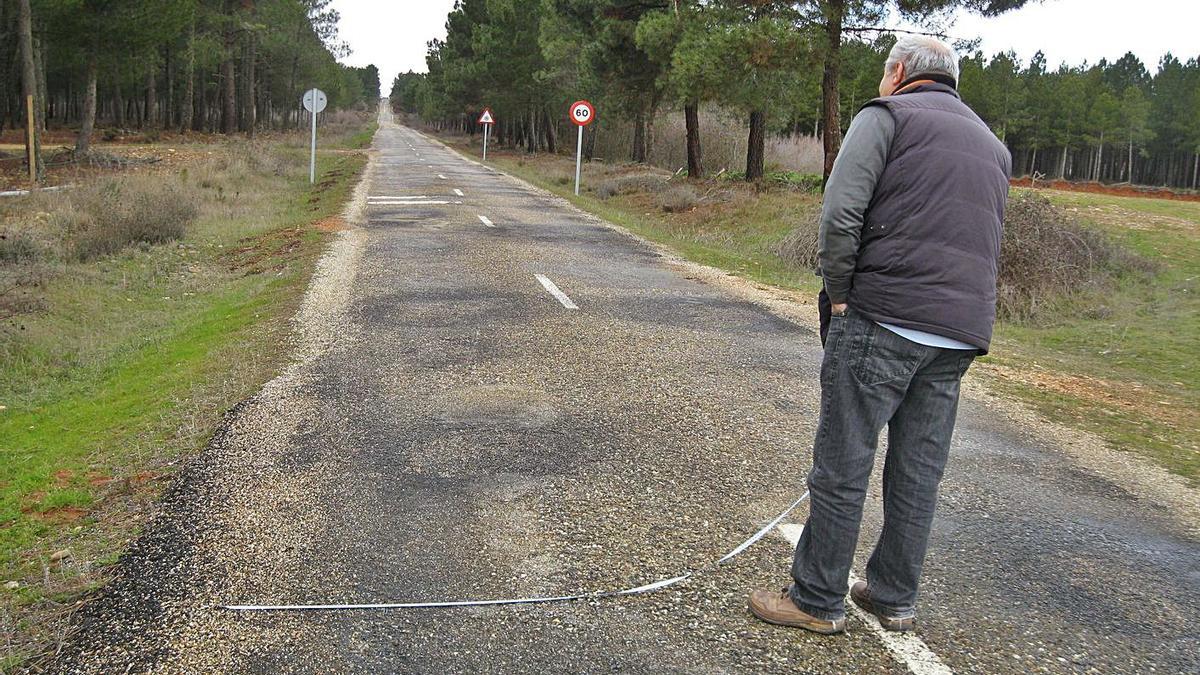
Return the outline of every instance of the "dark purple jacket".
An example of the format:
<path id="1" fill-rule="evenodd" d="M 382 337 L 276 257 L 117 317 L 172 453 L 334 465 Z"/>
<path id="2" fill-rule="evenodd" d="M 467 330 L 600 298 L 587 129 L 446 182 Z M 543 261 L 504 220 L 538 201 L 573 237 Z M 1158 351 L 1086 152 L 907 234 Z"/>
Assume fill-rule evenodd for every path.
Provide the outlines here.
<path id="1" fill-rule="evenodd" d="M 979 117 L 962 102 L 953 87 L 929 81 L 900 94 L 876 99 L 866 105 L 886 107 L 895 121 L 895 130 L 887 161 L 864 218 L 855 270 L 848 299 L 850 306 L 870 319 L 952 338 L 988 351 L 995 317 L 996 287 L 1002 227 L 1011 170 L 1011 154 Z"/>

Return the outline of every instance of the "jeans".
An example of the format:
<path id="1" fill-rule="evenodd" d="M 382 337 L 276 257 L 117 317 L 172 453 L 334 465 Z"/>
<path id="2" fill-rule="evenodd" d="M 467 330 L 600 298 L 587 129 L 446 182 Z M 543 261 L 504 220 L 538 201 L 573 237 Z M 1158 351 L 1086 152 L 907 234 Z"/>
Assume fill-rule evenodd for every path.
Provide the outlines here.
<path id="1" fill-rule="evenodd" d="M 796 548 L 792 570 L 791 598 L 801 610 L 820 619 L 833 620 L 844 617 L 848 579 L 858 539 L 865 496 L 882 427 L 888 425 L 888 447 L 883 473 L 884 522 L 880 538 L 865 570 L 872 602 L 876 609 L 894 617 L 912 617 L 941 479 L 946 465 L 957 412 L 961 378 L 979 352 L 928 347 L 906 340 L 850 309 L 845 317 L 832 317 L 821 370 L 821 411 L 814 447 L 813 467 L 809 475 L 810 515 Z"/>

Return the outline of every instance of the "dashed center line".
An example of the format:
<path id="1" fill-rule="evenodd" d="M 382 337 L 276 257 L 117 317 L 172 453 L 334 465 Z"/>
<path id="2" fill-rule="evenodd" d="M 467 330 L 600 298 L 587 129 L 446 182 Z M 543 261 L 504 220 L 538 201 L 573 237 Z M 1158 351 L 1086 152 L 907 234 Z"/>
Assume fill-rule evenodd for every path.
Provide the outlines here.
<path id="1" fill-rule="evenodd" d="M 487 227 L 495 227 L 494 223 L 487 217 L 482 215 L 477 215 L 478 219 Z"/>
<path id="2" fill-rule="evenodd" d="M 438 178 L 442 179 L 443 180 L 448 180 L 448 178 L 443 174 L 438 174 Z"/>
<path id="3" fill-rule="evenodd" d="M 846 605 L 849 611 L 861 620 L 871 632 L 877 636 L 895 659 L 904 665 L 914 675 L 953 675 L 953 671 L 916 635 L 885 630 L 874 616 L 860 608 L 851 601 L 847 600 Z M 780 524 L 778 528 L 782 536 L 795 548 L 803 531 L 803 525 L 789 524 Z M 849 582 L 851 587 L 860 580 L 851 575 Z"/>
<path id="4" fill-rule="evenodd" d="M 577 310 L 580 308 L 547 277 L 537 273 L 535 276 L 545 289 L 563 305 L 567 310 Z"/>
<path id="5" fill-rule="evenodd" d="M 459 189 L 453 189 L 454 193 L 458 196 L 461 197 L 465 196 L 463 192 Z"/>

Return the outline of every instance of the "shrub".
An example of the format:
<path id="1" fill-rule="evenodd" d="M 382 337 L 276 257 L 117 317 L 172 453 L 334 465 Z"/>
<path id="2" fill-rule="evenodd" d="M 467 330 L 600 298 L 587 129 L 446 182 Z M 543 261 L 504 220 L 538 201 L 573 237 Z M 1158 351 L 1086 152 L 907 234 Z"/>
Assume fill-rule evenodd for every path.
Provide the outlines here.
<path id="1" fill-rule="evenodd" d="M 1103 233 L 1082 226 L 1065 211 L 1051 203 L 1046 197 L 1033 193 L 1023 193 L 1009 199 L 1002 243 L 997 295 L 997 315 L 1007 319 L 1020 321 L 1033 319 L 1051 308 L 1082 316 L 1094 316 L 1104 311 L 1096 306 L 1095 299 L 1125 277 L 1148 276 L 1157 269 L 1153 263 L 1111 242 Z M 816 269 L 818 265 L 817 253 L 820 213 L 801 223 L 777 244 L 774 251 L 786 263 L 802 269 Z M 1082 300 L 1068 307 L 1063 301 L 1071 299 Z"/>
<path id="2" fill-rule="evenodd" d="M 771 171 L 764 173 L 762 183 L 814 194 L 818 194 L 822 192 L 823 177 L 819 174 L 804 173 L 793 171 Z M 726 171 L 719 176 L 720 180 L 731 181 L 745 181 L 745 171 Z"/>
<path id="3" fill-rule="evenodd" d="M 44 249 L 35 239 L 26 232 L 20 231 L 0 232 L 0 263 L 17 264 L 39 261 L 44 255 Z"/>
<path id="4" fill-rule="evenodd" d="M 673 185 L 658 195 L 658 205 L 666 213 L 679 213 L 689 211 L 694 208 L 700 203 L 700 199 L 696 193 L 691 187 L 684 185 Z"/>
<path id="5" fill-rule="evenodd" d="M 1111 242 L 1102 232 L 1081 226 L 1067 211 L 1054 205 L 1044 196 L 1031 192 L 1026 192 L 1010 198 L 1006 215 L 998 284 L 998 313 L 1007 318 L 1021 320 L 1031 319 L 1065 298 L 1092 295 L 1108 290 L 1123 277 L 1134 275 L 1149 276 L 1157 269 L 1153 263 Z M 1091 311 L 1086 305 L 1075 310 L 1086 315 Z"/>
<path id="6" fill-rule="evenodd" d="M 617 195 L 636 193 L 656 193 L 665 189 L 668 184 L 668 178 L 655 174 L 633 174 L 606 180 L 597 187 L 595 193 L 598 198 L 605 199 Z"/>
<path id="7" fill-rule="evenodd" d="M 176 182 L 159 179 L 144 178 L 104 181 L 78 189 L 70 195 L 69 206 L 55 213 L 54 220 L 62 230 L 69 257 L 82 261 L 116 253 L 129 246 L 138 244 L 151 245 L 165 243 L 183 237 L 187 227 L 199 214 L 197 199 Z"/>

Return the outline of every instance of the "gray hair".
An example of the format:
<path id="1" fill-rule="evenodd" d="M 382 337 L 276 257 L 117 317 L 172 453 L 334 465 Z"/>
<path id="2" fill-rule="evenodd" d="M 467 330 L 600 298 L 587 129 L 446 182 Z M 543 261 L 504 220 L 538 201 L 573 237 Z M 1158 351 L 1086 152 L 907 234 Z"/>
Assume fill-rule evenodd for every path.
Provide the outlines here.
<path id="1" fill-rule="evenodd" d="M 904 63 L 906 75 L 910 77 L 925 74 L 938 74 L 948 76 L 957 81 L 959 77 L 959 63 L 957 55 L 952 47 L 945 43 L 932 37 L 917 35 L 910 35 L 900 38 L 891 50 L 885 64 L 886 72 L 893 72 L 897 63 Z"/>

